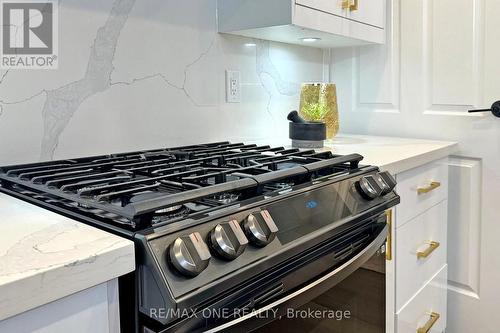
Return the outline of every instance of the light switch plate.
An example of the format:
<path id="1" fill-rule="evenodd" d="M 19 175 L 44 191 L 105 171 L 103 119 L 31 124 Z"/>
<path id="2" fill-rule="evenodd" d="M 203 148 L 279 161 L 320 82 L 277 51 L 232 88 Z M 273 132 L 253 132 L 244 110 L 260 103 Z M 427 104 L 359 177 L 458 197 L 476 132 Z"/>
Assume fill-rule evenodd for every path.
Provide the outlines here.
<path id="1" fill-rule="evenodd" d="M 226 71 L 226 101 L 229 103 L 240 103 L 241 99 L 240 73 L 239 71 L 227 70 Z"/>

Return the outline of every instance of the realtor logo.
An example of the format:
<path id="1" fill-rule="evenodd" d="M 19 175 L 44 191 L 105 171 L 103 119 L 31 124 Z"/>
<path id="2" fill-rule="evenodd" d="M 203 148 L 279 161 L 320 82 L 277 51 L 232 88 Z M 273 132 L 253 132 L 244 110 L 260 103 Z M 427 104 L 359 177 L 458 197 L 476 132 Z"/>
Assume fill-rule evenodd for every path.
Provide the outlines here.
<path id="1" fill-rule="evenodd" d="M 53 69 L 57 68 L 57 4 L 56 0 L 40 0 L 26 1 L 0 0 L 1 6 L 1 44 L 2 48 L 1 53 L 1 68 L 44 69 Z"/>

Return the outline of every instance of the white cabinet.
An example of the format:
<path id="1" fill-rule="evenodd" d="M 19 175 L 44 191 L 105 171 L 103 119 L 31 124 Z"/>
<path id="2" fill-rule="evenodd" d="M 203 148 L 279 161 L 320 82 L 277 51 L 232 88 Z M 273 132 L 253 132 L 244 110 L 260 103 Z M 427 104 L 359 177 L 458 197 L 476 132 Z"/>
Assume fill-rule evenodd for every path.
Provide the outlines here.
<path id="1" fill-rule="evenodd" d="M 120 333 L 119 310 L 118 280 L 114 279 L 109 281 L 68 296 L 1 321 L 0 322 L 0 332 L 5 332 L 28 333 L 34 332 L 41 333 L 85 333 L 89 332 L 98 333 Z"/>
<path id="2" fill-rule="evenodd" d="M 342 131 L 350 133 L 429 138 L 458 142 L 458 149 L 450 170 L 450 183 L 448 243 L 449 247 L 448 276 L 448 331 L 455 333 L 484 332 L 499 332 L 500 316 L 496 316 L 500 291 L 499 236 L 500 158 L 500 121 L 490 113 L 468 113 L 467 110 L 488 108 L 499 98 L 500 76 L 500 45 L 499 41 L 500 23 L 500 0 L 393 0 L 386 3 L 392 8 L 391 23 L 386 25 L 388 36 L 385 46 L 334 49 L 333 54 L 333 70 L 330 74 L 337 86 L 339 103 L 341 103 Z"/>
<path id="3" fill-rule="evenodd" d="M 448 159 L 441 159 L 397 174 L 396 179 L 398 183 L 396 190 L 401 198 L 401 202 L 394 210 L 391 232 L 391 243 L 392 256 L 387 263 L 387 332 L 408 333 L 414 333 L 420 328 L 430 328 L 429 332 L 443 332 L 446 327 L 447 267 L 447 225 L 448 203 Z"/>
<path id="4" fill-rule="evenodd" d="M 218 0 L 218 24 L 219 32 L 227 33 L 256 38 L 324 48 L 339 47 L 376 43 L 381 44 L 385 42 L 386 10 L 386 0 Z M 304 40 L 304 38 L 317 38 L 314 42 Z"/>

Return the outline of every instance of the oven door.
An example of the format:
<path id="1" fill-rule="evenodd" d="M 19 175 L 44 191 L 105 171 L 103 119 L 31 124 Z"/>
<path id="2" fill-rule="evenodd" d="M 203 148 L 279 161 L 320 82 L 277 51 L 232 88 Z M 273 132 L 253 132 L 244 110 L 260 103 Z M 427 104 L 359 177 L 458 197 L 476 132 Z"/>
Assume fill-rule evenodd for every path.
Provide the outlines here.
<path id="1" fill-rule="evenodd" d="M 247 314 L 207 331 L 209 332 L 284 332 L 288 333 L 299 332 L 357 332 L 361 331 L 376 332 L 385 332 L 385 255 L 383 249 L 388 229 L 386 225 L 374 240 L 346 262 L 330 272 L 308 283 L 297 290 Z"/>

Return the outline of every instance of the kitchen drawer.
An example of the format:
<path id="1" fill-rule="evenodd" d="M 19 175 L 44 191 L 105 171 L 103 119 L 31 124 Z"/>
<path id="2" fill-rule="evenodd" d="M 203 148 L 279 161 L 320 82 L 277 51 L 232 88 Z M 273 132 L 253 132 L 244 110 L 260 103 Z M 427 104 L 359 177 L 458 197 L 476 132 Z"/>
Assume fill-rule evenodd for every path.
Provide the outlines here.
<path id="1" fill-rule="evenodd" d="M 402 308 L 405 303 L 446 263 L 447 219 L 447 199 L 434 206 L 395 231 L 396 271 L 396 311 Z M 433 247 L 432 242 L 436 242 Z"/>
<path id="2" fill-rule="evenodd" d="M 403 309 L 396 314 L 397 333 L 418 333 L 420 328 L 428 327 L 434 321 L 433 325 L 428 331 L 430 333 L 437 333 L 444 332 L 446 325 L 447 299 L 447 266 L 445 265 L 405 306 Z M 423 329 L 420 332 L 424 332 L 427 330 Z"/>
<path id="3" fill-rule="evenodd" d="M 396 176 L 398 184 L 396 189 L 401 198 L 401 202 L 396 208 L 396 229 L 411 219 L 443 200 L 447 198 L 448 192 L 448 168 L 447 159 L 443 159 L 401 173 Z"/>
<path id="4" fill-rule="evenodd" d="M 343 17 L 347 15 L 348 10 L 342 8 L 343 0 L 296 0 L 295 2 L 296 4 L 312 8 L 321 11 L 338 16 Z"/>

